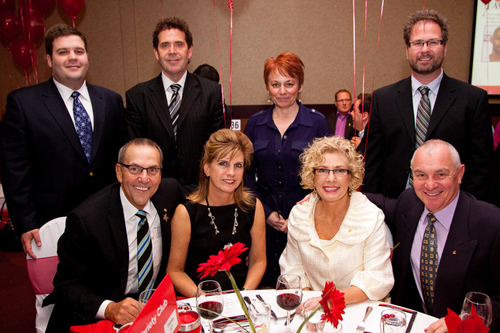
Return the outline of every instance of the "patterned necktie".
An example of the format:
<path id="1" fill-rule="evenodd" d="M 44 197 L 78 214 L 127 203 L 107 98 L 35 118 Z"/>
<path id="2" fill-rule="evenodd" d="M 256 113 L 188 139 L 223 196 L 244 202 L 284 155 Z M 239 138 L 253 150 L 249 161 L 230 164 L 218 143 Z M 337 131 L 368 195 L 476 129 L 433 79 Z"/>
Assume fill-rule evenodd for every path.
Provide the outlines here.
<path id="1" fill-rule="evenodd" d="M 433 214 L 429 213 L 427 216 L 428 223 L 423 237 L 422 244 L 420 266 L 420 276 L 423 296 L 428 313 L 431 313 L 434 299 L 434 289 L 438 266 L 438 248 L 436 231 L 434 224 L 437 220 Z"/>
<path id="2" fill-rule="evenodd" d="M 181 99 L 179 93 L 179 89 L 182 87 L 178 84 L 172 84 L 170 87 L 173 93 L 171 99 L 170 98 L 169 108 L 170 116 L 172 121 L 172 125 L 174 129 L 174 135 L 176 139 L 177 129 L 177 123 L 179 115 L 179 110 L 181 102 Z"/>
<path id="3" fill-rule="evenodd" d="M 415 149 L 418 149 L 425 141 L 426 136 L 431 114 L 430 111 L 431 110 L 429 97 L 428 96 L 429 88 L 425 86 L 420 86 L 418 89 L 422 96 L 418 107 L 415 130 Z M 413 188 L 413 178 L 410 170 L 409 186 Z"/>
<path id="4" fill-rule="evenodd" d="M 74 91 L 71 95 L 73 98 L 73 108 L 75 124 L 77 134 L 84 152 L 89 163 L 91 162 L 92 148 L 92 127 L 89 115 L 85 109 L 79 98 L 80 92 Z"/>
<path id="5" fill-rule="evenodd" d="M 144 210 L 139 210 L 135 215 L 140 218 L 137 231 L 137 243 L 138 275 L 138 279 L 139 293 L 147 289 L 151 289 L 154 283 L 153 274 L 152 246 L 150 237 L 149 228 L 147 220 L 146 213 Z"/>

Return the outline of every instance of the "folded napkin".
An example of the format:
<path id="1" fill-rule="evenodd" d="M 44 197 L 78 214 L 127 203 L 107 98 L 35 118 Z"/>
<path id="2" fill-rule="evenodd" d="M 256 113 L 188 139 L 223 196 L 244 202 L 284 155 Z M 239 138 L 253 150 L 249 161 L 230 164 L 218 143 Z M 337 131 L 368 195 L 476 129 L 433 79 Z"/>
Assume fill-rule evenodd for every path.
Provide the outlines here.
<path id="1" fill-rule="evenodd" d="M 470 317 L 466 320 L 462 320 L 459 315 L 452 311 L 453 310 L 448 309 L 448 313 L 445 318 L 445 320 L 449 333 L 486 333 L 490 330 L 483 322 L 481 318 L 477 315 L 476 310 L 474 305 L 472 305 Z"/>
<path id="2" fill-rule="evenodd" d="M 116 333 L 116 331 L 113 327 L 114 323 L 112 321 L 106 320 L 101 320 L 96 323 L 92 324 L 85 325 L 73 326 L 70 328 L 70 332 L 73 333 Z"/>

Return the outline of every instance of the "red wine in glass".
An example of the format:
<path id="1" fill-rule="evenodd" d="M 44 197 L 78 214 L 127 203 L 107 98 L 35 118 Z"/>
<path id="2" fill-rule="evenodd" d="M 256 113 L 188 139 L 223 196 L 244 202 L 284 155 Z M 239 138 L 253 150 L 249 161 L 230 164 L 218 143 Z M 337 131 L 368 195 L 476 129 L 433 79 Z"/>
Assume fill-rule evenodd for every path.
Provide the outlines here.
<path id="1" fill-rule="evenodd" d="M 204 318 L 208 320 L 212 320 L 216 318 L 222 313 L 223 309 L 223 304 L 219 302 L 215 301 L 206 301 L 201 303 L 197 306 L 199 307 L 198 311 L 200 315 Z M 210 310 L 208 311 L 205 310 Z"/>
<path id="2" fill-rule="evenodd" d="M 277 295 L 276 300 L 277 298 L 277 304 L 282 308 L 288 311 L 295 309 L 300 305 L 301 299 L 298 294 L 290 293 L 282 293 L 284 294 Z"/>

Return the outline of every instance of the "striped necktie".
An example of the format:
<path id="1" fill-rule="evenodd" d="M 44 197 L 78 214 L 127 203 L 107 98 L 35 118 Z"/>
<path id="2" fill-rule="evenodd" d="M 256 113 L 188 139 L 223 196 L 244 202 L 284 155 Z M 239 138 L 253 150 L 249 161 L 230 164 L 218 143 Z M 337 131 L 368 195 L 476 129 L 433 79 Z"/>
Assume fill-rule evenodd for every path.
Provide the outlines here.
<path id="1" fill-rule="evenodd" d="M 93 133 L 90 118 L 86 110 L 81 102 L 78 96 L 81 94 L 75 90 L 71 95 L 73 98 L 73 109 L 75 124 L 76 131 L 80 141 L 82 147 L 88 162 L 91 163 L 92 147 L 92 137 Z"/>
<path id="2" fill-rule="evenodd" d="M 146 213 L 144 210 L 139 210 L 135 215 L 141 219 L 138 224 L 137 235 L 137 243 L 138 275 L 138 279 L 139 293 L 145 290 L 152 288 L 154 283 L 153 274 L 152 246 L 150 237 L 149 228 L 147 220 Z"/>
<path id="3" fill-rule="evenodd" d="M 177 124 L 179 116 L 179 110 L 181 102 L 181 99 L 179 93 L 179 89 L 182 87 L 178 84 L 172 84 L 170 87 L 173 93 L 169 104 L 169 110 L 173 128 L 174 128 L 174 135 L 176 139 L 177 131 Z"/>
<path id="4" fill-rule="evenodd" d="M 424 236 L 422 242 L 420 266 L 420 276 L 423 296 L 428 313 L 431 313 L 434 299 L 434 291 L 435 283 L 438 267 L 438 248 L 436 231 L 434 224 L 437 220 L 433 214 L 429 213 L 427 216 L 428 223 L 424 233 Z"/>
<path id="5" fill-rule="evenodd" d="M 415 130 L 415 150 L 419 148 L 425 141 L 427 133 L 428 126 L 430 121 L 431 112 L 431 108 L 430 101 L 428 94 L 430 89 L 425 86 L 420 86 L 418 89 L 422 96 L 418 107 Z M 410 171 L 410 176 L 409 183 L 410 187 L 413 187 L 413 177 Z"/>

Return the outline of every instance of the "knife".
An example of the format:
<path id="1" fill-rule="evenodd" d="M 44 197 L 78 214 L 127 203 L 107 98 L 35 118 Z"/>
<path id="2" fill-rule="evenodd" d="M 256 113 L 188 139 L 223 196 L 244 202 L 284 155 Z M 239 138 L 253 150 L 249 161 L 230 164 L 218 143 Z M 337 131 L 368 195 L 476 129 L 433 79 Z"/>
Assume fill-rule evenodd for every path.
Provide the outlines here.
<path id="1" fill-rule="evenodd" d="M 275 312 L 271 309 L 271 315 L 274 320 L 278 320 L 278 318 Z M 261 295 L 257 294 L 256 296 L 260 301 L 265 303 L 265 302 Z"/>

